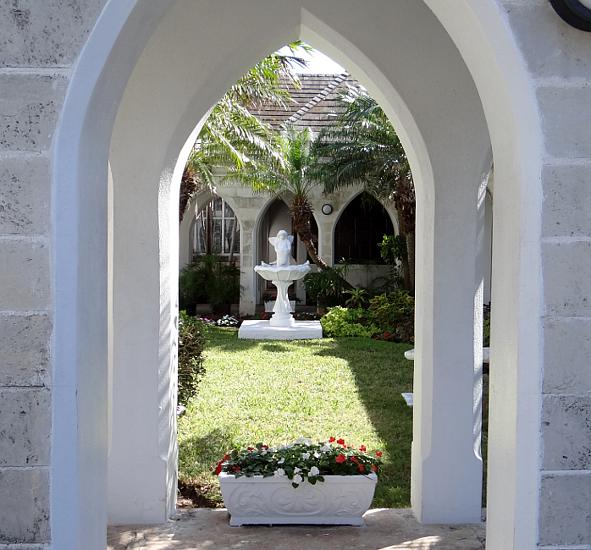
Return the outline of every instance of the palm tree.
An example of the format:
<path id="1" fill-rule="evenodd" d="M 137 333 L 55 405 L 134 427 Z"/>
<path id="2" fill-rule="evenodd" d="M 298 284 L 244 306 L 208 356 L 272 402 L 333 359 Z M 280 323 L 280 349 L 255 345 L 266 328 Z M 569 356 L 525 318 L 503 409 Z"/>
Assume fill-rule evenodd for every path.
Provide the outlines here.
<path id="1" fill-rule="evenodd" d="M 285 199 L 289 206 L 294 228 L 312 260 L 320 269 L 325 270 L 330 268 L 318 254 L 313 238 L 311 227 L 313 209 L 310 199 L 310 191 L 318 184 L 312 176 L 311 169 L 316 164 L 312 152 L 313 137 L 310 129 L 299 130 L 293 127 L 286 127 L 277 139 L 279 158 L 275 161 L 256 165 L 250 164 L 244 167 L 231 169 L 226 178 L 237 179 L 254 190 L 260 192 L 270 192 Z"/>
<path id="2" fill-rule="evenodd" d="M 262 163 L 267 164 L 281 161 L 277 148 L 275 131 L 250 112 L 264 104 L 269 105 L 285 106 L 290 100 L 290 96 L 284 84 L 284 80 L 289 80 L 297 86 L 298 81 L 293 69 L 296 65 L 306 65 L 304 61 L 296 55 L 298 48 L 309 50 L 308 46 L 298 41 L 288 45 L 293 55 L 275 53 L 265 58 L 251 69 L 235 84 L 229 90 L 213 108 L 200 133 L 196 143 L 190 155 L 182 177 L 179 210 L 179 215 L 181 222 L 189 201 L 198 189 L 214 187 L 214 174 L 217 169 L 225 170 L 229 167 L 236 169 L 243 169 L 248 165 L 253 168 Z"/>
<path id="3" fill-rule="evenodd" d="M 402 259 L 405 284 L 410 290 L 414 289 L 415 200 L 415 192 L 409 164 L 400 140 L 384 112 L 375 100 L 362 91 L 352 89 L 342 98 L 347 104 L 347 110 L 338 118 L 334 127 L 322 132 L 315 143 L 313 155 L 318 161 L 312 171 L 314 178 L 322 183 L 326 194 L 342 187 L 362 184 L 366 190 L 380 199 L 393 201 L 397 212 L 400 232 L 404 237 L 406 245 L 406 254 Z"/>

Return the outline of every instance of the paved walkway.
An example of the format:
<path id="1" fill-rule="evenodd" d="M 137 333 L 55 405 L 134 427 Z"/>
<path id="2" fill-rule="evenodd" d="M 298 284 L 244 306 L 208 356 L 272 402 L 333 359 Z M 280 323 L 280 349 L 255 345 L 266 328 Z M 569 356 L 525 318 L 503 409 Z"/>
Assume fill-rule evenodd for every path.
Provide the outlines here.
<path id="1" fill-rule="evenodd" d="M 365 515 L 366 527 L 283 526 L 271 527 L 229 527 L 227 511 L 220 509 L 190 509 L 180 511 L 177 519 L 163 526 L 133 527 L 114 527 L 109 529 L 108 550 L 222 550 L 229 549 L 291 550 L 320 549 L 333 550 L 353 549 L 386 550 L 408 549 L 417 550 L 484 550 L 484 525 L 456 526 L 427 526 L 418 524 L 408 509 L 372 509 Z"/>

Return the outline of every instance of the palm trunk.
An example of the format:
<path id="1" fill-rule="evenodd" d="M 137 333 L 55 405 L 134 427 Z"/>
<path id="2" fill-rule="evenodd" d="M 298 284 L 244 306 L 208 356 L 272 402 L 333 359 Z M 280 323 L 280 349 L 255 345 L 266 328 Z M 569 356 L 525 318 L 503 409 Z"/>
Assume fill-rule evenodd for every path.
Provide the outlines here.
<path id="1" fill-rule="evenodd" d="M 403 239 L 405 252 L 400 259 L 402 266 L 402 272 L 404 283 L 404 289 L 411 290 L 413 286 L 413 277 L 411 274 L 411 270 L 409 258 L 409 250 L 411 243 L 410 232 L 404 217 L 399 215 L 399 227 L 400 235 Z"/>
<path id="2" fill-rule="evenodd" d="M 322 271 L 329 267 L 319 255 L 313 241 L 313 235 L 311 229 L 311 219 L 313 210 L 307 198 L 298 196 L 293 199 L 290 208 L 290 213 L 292 217 L 294 230 L 297 234 L 304 245 L 308 253 L 314 264 L 318 266 Z"/>
<path id="3" fill-rule="evenodd" d="M 309 201 L 304 197 L 295 197 L 290 207 L 290 212 L 292 217 L 294 230 L 304 245 L 310 258 L 317 267 L 321 270 L 331 270 L 332 268 L 319 256 L 313 240 L 313 235 L 311 229 L 311 219 L 313 211 Z M 354 287 L 343 277 L 339 275 L 343 289 L 350 289 Z"/>

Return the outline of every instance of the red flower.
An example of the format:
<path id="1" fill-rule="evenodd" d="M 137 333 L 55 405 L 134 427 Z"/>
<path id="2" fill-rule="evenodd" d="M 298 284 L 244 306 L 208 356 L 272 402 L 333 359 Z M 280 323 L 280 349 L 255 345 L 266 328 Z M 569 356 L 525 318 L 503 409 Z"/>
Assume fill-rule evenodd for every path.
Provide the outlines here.
<path id="1" fill-rule="evenodd" d="M 248 447 L 247 450 L 249 451 L 253 451 L 256 449 L 252 447 Z"/>
<path id="2" fill-rule="evenodd" d="M 337 444 L 344 446 L 345 444 L 344 438 L 343 440 L 342 438 L 337 440 Z"/>
<path id="3" fill-rule="evenodd" d="M 222 461 L 226 461 L 230 459 L 231 458 L 229 454 L 225 454 L 222 460 Z"/>
<path id="4" fill-rule="evenodd" d="M 335 442 L 336 438 L 335 440 L 335 437 L 330 437 L 329 439 L 329 443 L 331 443 Z"/>
<path id="5" fill-rule="evenodd" d="M 345 462 L 346 460 L 346 456 L 342 453 L 338 455 L 335 460 L 336 460 L 336 462 L 340 464 Z"/>
<path id="6" fill-rule="evenodd" d="M 222 469 L 222 461 L 219 461 L 214 471 L 215 475 L 219 475 L 221 473 Z"/>
<path id="7" fill-rule="evenodd" d="M 374 464 L 372 464 L 371 469 L 373 472 L 377 472 L 378 471 L 378 467 Z"/>
<path id="8" fill-rule="evenodd" d="M 350 459 L 352 462 L 357 463 L 359 462 L 357 457 L 356 456 L 352 456 Z"/>
<path id="9" fill-rule="evenodd" d="M 375 454 L 376 457 L 381 458 L 382 456 L 382 452 L 380 451 L 376 451 Z"/>
<path id="10" fill-rule="evenodd" d="M 359 451 L 364 452 L 367 450 L 365 445 L 361 445 L 359 448 Z"/>
<path id="11" fill-rule="evenodd" d="M 241 470 L 241 468 L 240 467 L 236 465 L 236 466 L 233 467 L 233 471 L 236 472 L 240 472 Z"/>
<path id="12" fill-rule="evenodd" d="M 359 464 L 358 467 L 359 472 L 363 473 L 365 470 L 365 466 L 363 464 Z"/>

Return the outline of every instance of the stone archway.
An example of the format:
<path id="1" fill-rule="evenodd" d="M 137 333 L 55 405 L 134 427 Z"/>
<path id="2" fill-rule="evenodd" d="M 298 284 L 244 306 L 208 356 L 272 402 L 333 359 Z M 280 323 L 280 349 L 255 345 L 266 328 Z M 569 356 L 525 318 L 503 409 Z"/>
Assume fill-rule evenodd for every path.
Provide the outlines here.
<path id="1" fill-rule="evenodd" d="M 54 398 L 52 531 L 55 545 L 63 549 L 103 544 L 106 519 L 107 431 L 107 243 L 100 238 L 107 230 L 107 158 L 113 175 L 115 217 L 127 200 L 145 219 L 142 246 L 135 249 L 137 263 L 133 272 L 115 258 L 115 290 L 126 288 L 130 304 L 146 305 L 144 296 L 153 296 L 144 322 L 135 327 L 141 338 L 157 334 L 156 342 L 146 343 L 144 400 L 149 409 L 135 410 L 136 420 L 150 425 L 138 440 L 151 472 L 161 472 L 133 498 L 148 507 L 137 511 L 145 521 L 165 517 L 174 496 L 174 396 L 170 389 L 174 365 L 174 304 L 175 240 L 170 214 L 175 211 L 175 183 L 188 150 L 178 153 L 191 131 L 191 121 L 202 117 L 220 94 L 243 70 L 284 41 L 300 36 L 347 66 L 378 100 L 398 128 L 412 165 L 418 190 L 417 259 L 425 268 L 418 279 L 416 381 L 418 386 L 413 449 L 413 509 L 423 521 L 465 521 L 479 517 L 480 475 L 473 407 L 474 371 L 481 361 L 479 340 L 474 332 L 480 275 L 474 261 L 478 220 L 475 197 L 483 173 L 490 132 L 497 172 L 496 215 L 504 223 L 495 238 L 495 256 L 503 260 L 495 273 L 497 303 L 493 325 L 493 359 L 499 364 L 499 377 L 515 383 L 511 393 L 497 392 L 492 412 L 498 439 L 491 438 L 491 475 L 500 486 L 491 491 L 489 513 L 490 548 L 529 547 L 536 536 L 536 512 L 526 519 L 519 510 L 535 510 L 538 433 L 535 384 L 539 377 L 538 338 L 539 306 L 532 282 L 538 281 L 539 250 L 535 247 L 540 194 L 538 177 L 532 177 L 539 159 L 534 102 L 518 53 L 495 5 L 485 1 L 459 2 L 447 11 L 435 2 L 405 1 L 395 5 L 377 0 L 362 8 L 337 2 L 273 2 L 230 18 L 221 3 L 208 2 L 202 5 L 179 0 L 159 3 L 108 3 L 79 63 L 62 118 L 55 159 L 55 180 L 60 182 L 56 199 L 56 377 L 61 381 Z M 124 218 L 120 227 L 114 224 L 115 251 L 135 236 Z M 139 480 L 132 468 L 122 463 L 121 479 L 135 488 Z M 133 434 L 134 419 L 116 418 L 122 434 Z M 510 182 L 518 189 L 519 200 L 500 199 Z M 531 413 L 517 423 L 517 407 L 526 404 Z M 189 35 L 196 41 L 191 47 L 178 41 Z M 449 162 L 450 141 L 455 146 L 454 165 Z M 517 443 L 509 449 L 501 442 L 509 436 Z M 143 160 L 142 175 L 129 171 Z M 404 78 L 411 67 L 415 76 L 405 84 Z M 134 273 L 146 275 L 139 288 Z M 518 157 L 533 161 L 521 168 Z M 179 32 L 191 23 L 193 34 Z M 81 225 L 80 212 L 91 212 Z M 531 293 L 522 289 L 529 280 Z M 123 513 L 132 506 L 122 502 Z M 503 455 L 509 466 L 498 462 Z M 121 356 L 121 368 L 129 367 Z"/>

